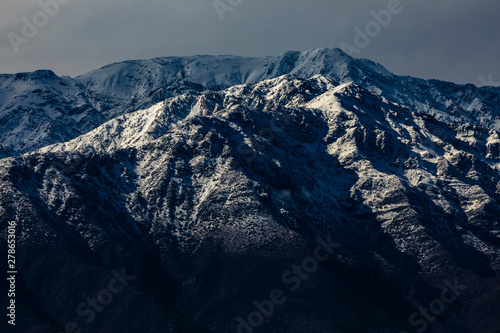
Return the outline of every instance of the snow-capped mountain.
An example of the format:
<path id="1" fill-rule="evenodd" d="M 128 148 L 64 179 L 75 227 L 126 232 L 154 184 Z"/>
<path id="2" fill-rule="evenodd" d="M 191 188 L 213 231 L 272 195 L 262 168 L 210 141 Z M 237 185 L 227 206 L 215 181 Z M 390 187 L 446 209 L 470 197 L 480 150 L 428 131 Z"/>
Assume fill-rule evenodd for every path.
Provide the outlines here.
<path id="1" fill-rule="evenodd" d="M 52 143 L 65 141 L 69 138 L 88 132 L 105 121 L 105 117 L 90 105 L 80 86 L 72 78 L 60 78 L 50 71 L 43 70 L 32 73 L 27 73 L 11 75 L 0 75 L 0 125 L 2 129 L 0 136 L 0 142 L 13 153 L 19 153 L 29 151 Z"/>
<path id="2" fill-rule="evenodd" d="M 48 71 L 1 76 L 1 120 L 3 145 L 0 154 L 12 157 L 0 159 L 0 221 L 3 231 L 12 219 L 18 223 L 22 294 L 21 303 L 33 332 L 51 332 L 74 320 L 83 331 L 178 332 L 310 332 L 416 332 L 424 328 L 431 332 L 494 332 L 498 329 L 500 256 L 500 176 L 499 89 L 396 76 L 371 61 L 351 58 L 339 50 L 317 49 L 262 58 L 211 56 L 159 59 L 118 63 L 76 78 L 60 78 Z M 80 303 L 103 288 L 110 271 L 124 267 L 137 279 L 90 323 L 76 311 Z M 450 282 L 456 284 L 456 299 L 430 321 L 419 311 L 441 298 Z M 320 236 L 320 244 L 337 243 L 324 262 L 299 273 L 294 269 L 312 257 Z M 257 305 L 276 290 L 282 291 L 287 301 L 263 310 Z M 242 328 L 253 312 L 262 311 L 263 322 L 257 327 Z"/>
<path id="3" fill-rule="evenodd" d="M 489 87 L 478 88 L 472 85 L 459 85 L 433 80 L 427 81 L 410 77 L 399 77 L 389 72 L 380 65 L 365 59 L 353 59 L 338 49 L 316 49 L 306 52 L 291 51 L 280 55 L 260 58 L 249 58 L 229 56 L 202 56 L 158 58 L 150 60 L 128 61 L 110 65 L 75 78 L 59 77 L 49 71 L 0 76 L 0 124 L 2 128 L 0 139 L 11 151 L 11 155 L 35 150 L 49 144 L 67 141 L 87 132 L 115 117 L 149 107 L 166 99 L 187 93 L 198 94 L 207 91 L 218 91 L 235 85 L 253 83 L 287 74 L 299 78 L 308 79 L 316 75 L 321 75 L 339 84 L 353 82 L 391 101 L 434 116 L 447 122 L 468 122 L 490 128 L 500 129 L 500 89 Z"/>

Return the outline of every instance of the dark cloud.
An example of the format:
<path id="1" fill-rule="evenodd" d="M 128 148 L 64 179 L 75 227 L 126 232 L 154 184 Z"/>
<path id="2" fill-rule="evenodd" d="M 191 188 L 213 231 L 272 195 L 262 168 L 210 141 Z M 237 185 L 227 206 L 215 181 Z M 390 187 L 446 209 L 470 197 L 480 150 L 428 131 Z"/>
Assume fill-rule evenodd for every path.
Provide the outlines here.
<path id="1" fill-rule="evenodd" d="M 154 0 L 144 1 L 122 0 L 71 0 L 59 8 L 59 12 L 25 44 L 19 44 L 19 53 L 15 53 L 7 36 L 11 31 L 22 37 L 23 17 L 33 22 L 33 16 L 41 10 L 38 0 L 7 0 L 0 3 L 0 72 L 9 73 L 46 68 L 52 69 L 60 75 L 77 75 L 115 61 L 175 55 L 214 54 L 229 54 L 253 56 L 269 55 L 290 50 L 304 50 L 316 47 L 339 47 L 343 42 L 354 45 L 355 28 L 365 29 L 366 25 L 373 20 L 372 11 L 379 12 L 398 0 L 220 0 L 220 3 L 241 3 L 225 13 L 221 22 L 212 0 Z M 479 77 L 492 78 L 492 84 L 500 80 L 500 68 L 498 58 L 500 47 L 500 25 L 498 17 L 500 2 L 488 0 L 471 1 L 467 0 L 400 0 L 401 11 L 391 17 L 391 22 L 354 56 L 373 59 L 397 74 L 440 79 L 462 83 L 469 82 L 480 85 Z M 40 0 L 45 3 L 56 0 Z"/>

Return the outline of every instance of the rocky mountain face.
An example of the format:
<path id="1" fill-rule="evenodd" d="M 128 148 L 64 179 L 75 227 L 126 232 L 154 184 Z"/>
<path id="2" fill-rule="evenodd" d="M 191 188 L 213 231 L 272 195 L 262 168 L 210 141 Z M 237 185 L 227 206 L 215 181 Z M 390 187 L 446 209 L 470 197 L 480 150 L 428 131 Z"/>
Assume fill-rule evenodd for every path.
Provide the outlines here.
<path id="1" fill-rule="evenodd" d="M 26 332 L 490 332 L 498 332 L 500 304 L 500 89 L 396 76 L 371 61 L 351 58 L 339 50 L 319 49 L 262 58 L 211 56 L 155 59 L 114 64 L 76 78 L 60 78 L 48 71 L 0 76 L 0 120 L 2 143 L 0 150 L 0 228 L 5 236 L 9 221 L 17 222 L 19 282 L 19 326 Z"/>

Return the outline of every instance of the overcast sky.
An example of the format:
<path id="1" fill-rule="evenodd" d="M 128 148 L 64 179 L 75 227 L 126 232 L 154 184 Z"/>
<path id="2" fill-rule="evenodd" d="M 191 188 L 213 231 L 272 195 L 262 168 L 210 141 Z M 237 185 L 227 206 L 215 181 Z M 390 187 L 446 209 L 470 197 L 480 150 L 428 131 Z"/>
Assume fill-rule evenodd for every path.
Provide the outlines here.
<path id="1" fill-rule="evenodd" d="M 217 11 L 212 0 L 57 0 L 63 4 L 53 16 L 43 14 L 39 0 L 1 0 L 0 7 L 0 74 L 30 71 L 37 69 L 52 69 L 59 75 L 75 76 L 117 61 L 158 57 L 203 54 L 228 54 L 250 56 L 270 55 L 290 50 L 305 50 L 318 47 L 339 47 L 343 42 L 355 46 L 356 28 L 364 30 L 367 26 L 372 29 L 370 40 L 358 40 L 358 57 L 375 60 L 396 74 L 439 79 L 461 83 L 485 84 L 478 77 L 500 86 L 500 0 L 402 0 L 391 16 L 389 24 L 374 24 L 375 19 L 371 12 L 385 10 L 396 0 L 218 0 L 218 5 L 227 4 Z M 41 26 L 36 33 L 26 27 L 27 22 Z M 56 0 L 40 0 L 48 3 Z"/>

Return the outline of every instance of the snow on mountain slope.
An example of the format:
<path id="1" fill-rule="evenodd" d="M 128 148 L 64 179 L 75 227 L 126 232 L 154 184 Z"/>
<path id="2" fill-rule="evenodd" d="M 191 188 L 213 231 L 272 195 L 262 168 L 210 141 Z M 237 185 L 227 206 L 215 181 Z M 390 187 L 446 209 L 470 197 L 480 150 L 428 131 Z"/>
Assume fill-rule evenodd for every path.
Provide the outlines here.
<path id="1" fill-rule="evenodd" d="M 37 72 L 11 75 L 0 75 L 0 124 L 1 128 L 0 141 L 5 146 L 17 152 L 24 152 L 80 135 L 101 124 L 104 119 L 97 110 L 93 109 L 84 95 L 80 86 L 70 78 L 60 78 L 50 71 L 35 71 Z"/>
<path id="2" fill-rule="evenodd" d="M 434 80 L 427 81 L 410 77 L 400 77 L 389 72 L 381 65 L 365 59 L 354 59 L 338 49 L 314 49 L 306 52 L 289 51 L 283 54 L 259 58 L 249 58 L 229 56 L 203 56 L 158 58 L 151 60 L 139 60 L 113 64 L 76 78 L 78 82 L 87 87 L 90 94 L 99 96 L 102 101 L 107 96 L 117 97 L 121 103 L 132 100 L 127 106 L 145 107 L 140 103 L 151 98 L 150 94 L 166 97 L 165 88 L 171 85 L 178 85 L 187 81 L 195 85 L 201 85 L 200 90 L 217 90 L 244 83 L 254 83 L 262 80 L 274 78 L 287 74 L 300 78 L 308 79 L 316 75 L 321 75 L 340 83 L 354 82 L 377 94 L 397 103 L 411 107 L 417 111 L 429 113 L 440 116 L 444 120 L 471 120 L 490 127 L 500 118 L 499 100 L 500 96 L 500 88 L 477 88 L 472 85 L 460 85 Z"/>
<path id="3" fill-rule="evenodd" d="M 197 100 L 196 96 L 186 95 L 181 95 L 159 103 L 147 109 L 138 111 L 114 118 L 95 129 L 70 141 L 47 146 L 39 150 L 43 153 L 50 152 L 77 151 L 90 150 L 102 153 L 110 152 L 131 147 L 139 147 L 147 144 L 167 132 L 174 124 L 188 116 L 189 112 Z"/>
<path id="4" fill-rule="evenodd" d="M 127 148 L 137 148 L 150 142 L 165 134 L 183 119 L 199 116 L 214 116 L 220 113 L 225 116 L 231 109 L 243 106 L 270 111 L 278 107 L 291 107 L 300 105 L 322 92 L 334 87 L 334 82 L 322 76 L 316 76 L 309 80 L 302 80 L 285 75 L 275 79 L 265 80 L 252 84 L 236 85 L 225 90 L 192 95 L 186 94 L 169 98 L 147 109 L 141 110 L 112 119 L 94 130 L 73 140 L 48 146 L 41 149 L 42 153 L 50 152 L 77 151 L 89 150 L 99 152 L 110 152 Z"/>
<path id="5" fill-rule="evenodd" d="M 133 169 L 137 176 L 136 186 L 146 193 L 155 193 L 159 190 L 150 188 L 159 180 L 155 178 L 169 168 L 176 153 L 172 152 L 165 156 L 158 155 L 157 148 L 165 146 L 188 145 L 186 153 L 193 154 L 197 146 L 214 146 L 216 156 L 226 149 L 239 151 L 244 161 L 251 163 L 259 155 L 280 170 L 286 165 L 304 164 L 305 174 L 314 174 L 315 189 L 305 187 L 312 197 L 328 197 L 327 202 L 335 206 L 350 205 L 344 202 L 355 200 L 367 207 L 355 214 L 373 214 L 388 235 L 403 226 L 411 215 L 417 220 L 422 219 L 412 200 L 412 195 L 420 195 L 427 198 L 421 211 L 428 211 L 430 204 L 438 219 L 452 230 L 459 225 L 480 225 L 495 239 L 499 237 L 498 231 L 499 195 L 498 132 L 469 124 L 453 127 L 430 116 L 390 102 L 353 83 L 335 86 L 328 78 L 318 76 L 308 81 L 286 75 L 252 84 L 239 85 L 217 92 L 208 92 L 198 96 L 185 95 L 171 98 L 149 109 L 138 111 L 112 120 L 93 131 L 69 142 L 46 147 L 33 154 L 118 154 L 122 151 L 137 150 L 139 159 Z M 348 194 L 330 185 L 343 182 L 336 177 L 322 174 L 321 162 L 306 162 L 319 159 L 324 160 L 330 158 L 357 177 Z M 307 226 L 327 235 L 336 224 L 325 224 L 321 221 L 331 221 L 334 217 L 316 212 Z M 185 207 L 171 216 L 162 218 L 176 222 L 186 220 L 182 230 L 192 233 L 191 223 L 198 218 L 185 216 L 186 212 Z M 215 174 L 229 172 L 232 157 L 223 155 L 209 163 L 216 169 Z M 490 239 L 478 231 L 483 236 L 470 236 L 474 243 L 463 242 L 480 252 L 490 247 L 484 239 Z M 211 184 L 217 181 L 207 179 L 201 182 L 199 193 L 192 189 L 192 198 L 215 189 Z M 398 238 L 398 246 L 402 252 L 409 247 L 421 249 L 413 237 L 408 241 Z M 283 130 L 271 120 L 276 117 L 288 123 Z M 284 213 L 287 225 L 300 213 Z M 500 259 L 495 255 L 489 259 L 500 269 Z M 419 260 L 428 261 L 428 254 L 423 252 Z M 284 153 L 292 151 L 292 160 Z M 410 228 L 422 228 L 420 222 Z M 197 160 L 191 167 L 199 169 Z M 280 135 L 285 135 L 279 142 L 275 142 Z M 183 183 L 182 177 L 176 176 L 177 181 Z M 315 165 L 318 169 L 310 168 L 308 163 Z M 234 141 L 236 135 L 242 138 Z"/>
<path id="6" fill-rule="evenodd" d="M 216 91 L 240 84 L 254 83 L 288 74 L 298 78 L 307 79 L 320 75 L 335 83 L 346 83 L 353 82 L 393 102 L 410 107 L 416 111 L 428 113 L 446 122 L 468 122 L 490 128 L 497 128 L 500 123 L 500 90 L 492 88 L 477 88 L 471 85 L 459 85 L 433 80 L 428 81 L 407 77 L 400 77 L 390 73 L 380 65 L 365 59 L 354 59 L 337 49 L 315 49 L 304 52 L 289 51 L 283 54 L 259 58 L 251 58 L 228 56 L 207 56 L 173 57 L 121 62 L 110 65 L 75 78 L 60 78 L 50 71 L 0 76 L 0 123 L 2 127 L 1 142 L 11 150 L 11 154 L 17 154 L 37 149 L 50 144 L 67 141 L 91 130 L 113 118 L 142 109 L 146 109 L 168 98 L 188 93 L 194 95 L 209 91 Z"/>

